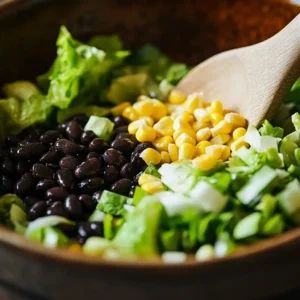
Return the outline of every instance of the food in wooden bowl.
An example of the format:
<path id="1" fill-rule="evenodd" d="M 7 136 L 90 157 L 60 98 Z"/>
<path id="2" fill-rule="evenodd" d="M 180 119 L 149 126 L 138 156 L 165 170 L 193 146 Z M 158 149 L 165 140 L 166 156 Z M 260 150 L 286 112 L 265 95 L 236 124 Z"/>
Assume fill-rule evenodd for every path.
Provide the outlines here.
<path id="1" fill-rule="evenodd" d="M 63 287 L 72 285 L 73 290 L 60 288 L 47 291 L 51 298 L 71 297 L 80 299 L 81 289 L 76 286 L 76 280 L 89 282 L 89 296 L 96 295 L 99 287 L 106 293 L 104 278 L 113 277 L 121 295 L 124 283 L 123 272 L 130 272 L 133 281 L 140 276 L 144 289 L 149 284 L 146 279 L 159 269 L 158 277 L 167 281 L 158 285 L 160 299 L 167 290 L 176 298 L 176 288 L 169 289 L 167 284 L 176 282 L 191 295 L 199 281 L 210 274 L 212 279 L 206 279 L 201 288 L 208 288 L 213 281 L 222 278 L 221 266 L 238 266 L 254 275 L 261 264 L 268 266 L 274 256 L 297 251 L 290 241 L 297 241 L 298 231 L 281 234 L 299 223 L 298 208 L 299 197 L 298 166 L 298 114 L 293 114 L 294 132 L 290 135 L 284 134 L 279 119 L 272 125 L 267 121 L 258 129 L 248 124 L 244 117 L 226 110 L 218 100 L 207 99 L 201 94 L 184 95 L 171 90 L 173 86 L 186 74 L 191 66 L 209 53 L 189 60 L 178 57 L 175 61 L 153 46 L 143 46 L 129 52 L 117 36 L 103 36 L 104 33 L 119 33 L 134 46 L 147 42 L 156 43 L 175 57 L 176 40 L 167 43 L 152 32 L 142 39 L 133 41 L 129 33 L 136 32 L 130 26 L 117 29 L 118 20 L 104 29 L 98 31 L 98 14 L 82 20 L 78 28 L 72 20 L 77 18 L 79 9 L 94 9 L 100 5 L 93 0 L 83 6 L 76 2 L 69 13 L 70 19 L 49 19 L 54 25 L 47 30 L 33 28 L 18 15 L 18 22 L 28 28 L 28 35 L 20 40 L 18 49 L 13 46 L 13 29 L 0 53 L 0 58 L 12 57 L 19 50 L 26 50 L 18 71 L 6 64 L 1 70 L 1 81 L 23 80 L 4 85 L 4 95 L 0 103 L 2 138 L 4 142 L 1 148 L 2 195 L 0 201 L 3 223 L 20 234 L 16 235 L 2 229 L 3 257 L 10 271 L 16 275 L 22 265 L 32 264 L 31 275 L 40 283 L 36 286 L 26 279 L 19 286 L 43 295 L 44 280 L 38 275 L 41 269 L 55 274 L 45 286 L 53 286 L 60 279 Z M 50 63 L 27 49 L 35 49 L 34 37 L 45 39 L 50 47 L 61 23 L 65 25 L 78 36 L 94 36 L 83 43 L 73 38 L 66 27 L 61 27 L 57 44 L 57 58 L 48 72 L 35 80 L 31 77 L 45 71 Z M 230 4 L 220 1 L 216 7 L 221 22 L 232 24 L 224 17 L 241 8 L 239 0 Z M 213 40 L 220 50 L 224 47 L 211 20 L 215 13 L 209 12 L 207 24 L 213 28 L 199 33 L 211 47 L 209 34 L 215 35 Z M 43 11 L 49 6 L 60 15 L 65 5 L 54 1 L 31 9 L 41 11 L 40 22 L 44 25 Z M 9 15 L 17 1 L 3 7 L 3 24 L 10 24 L 17 15 Z M 296 112 L 298 88 L 295 84 L 286 109 Z M 177 4 L 189 11 L 196 8 L 204 14 L 209 5 Z M 290 5 L 291 13 L 277 26 L 273 26 L 274 33 L 297 13 L 296 7 Z M 157 28 L 162 36 L 171 29 L 163 23 Z M 286 283 L 261 294 L 265 295 L 290 286 Z M 212 292 L 212 298 L 225 289 L 224 283 L 219 283 L 220 290 Z M 182 271 L 192 280 L 185 283 L 179 276 Z M 4 281 L 12 281 L 4 268 L 1 275 Z M 239 278 L 243 290 L 247 284 L 247 277 Z M 268 240 L 248 249 L 244 246 L 264 240 Z M 251 11 L 258 2 L 252 1 L 246 8 Z M 164 266 L 162 262 L 183 263 L 180 267 L 173 264 Z M 123 15 L 114 6 L 115 13 L 122 21 Z M 55 251 L 42 248 L 36 241 L 49 248 L 60 248 Z M 232 254 L 226 258 L 205 262 L 203 261 Z M 92 23 L 91 30 L 86 31 L 85 22 Z M 11 259 L 20 260 L 15 266 L 10 266 Z M 254 280 L 258 289 L 261 282 L 259 276 Z M 193 54 L 202 48 L 196 42 Z M 29 69 L 30 61 L 34 56 L 36 63 Z M 165 7 L 160 7 L 161 17 L 166 13 Z M 103 4 L 102 10 L 111 8 L 109 4 Z M 131 286 L 135 298 L 138 290 Z M 51 263 L 56 257 L 57 269 Z M 62 268 L 68 278 L 62 278 Z M 74 277 L 73 269 L 81 273 Z M 268 274 L 273 273 L 271 268 L 266 268 Z M 236 279 L 240 273 L 232 271 Z M 268 8 L 271 2 L 267 1 L 264 7 Z M 21 235 L 34 242 L 25 241 Z M 268 239 L 278 234 L 278 239 Z M 138 5 L 136 11 L 144 11 Z M 261 24 L 259 16 L 255 24 Z M 96 271 L 103 269 L 102 276 Z M 238 46 L 228 43 L 227 47 Z"/>

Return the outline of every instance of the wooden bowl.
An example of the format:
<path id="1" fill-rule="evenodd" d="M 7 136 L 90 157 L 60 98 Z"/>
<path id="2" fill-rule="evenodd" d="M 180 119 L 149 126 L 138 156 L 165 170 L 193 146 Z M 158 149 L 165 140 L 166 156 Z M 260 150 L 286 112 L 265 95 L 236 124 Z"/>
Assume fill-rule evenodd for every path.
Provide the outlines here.
<path id="1" fill-rule="evenodd" d="M 158 45 L 166 52 L 177 60 L 194 64 L 220 51 L 257 42 L 266 39 L 278 31 L 300 12 L 300 7 L 293 5 L 287 1 L 247 0 L 174 1 L 142 0 L 138 1 L 122 0 L 101 1 L 95 0 L 50 0 L 2 0 L 0 7 L 0 83 L 31 78 L 47 69 L 55 55 L 55 42 L 60 24 L 65 24 L 77 38 L 84 38 L 99 33 L 105 34 L 118 33 L 125 40 L 128 47 L 134 48 L 148 42 Z M 64 250 L 49 250 L 1 227 L 0 232 L 0 284 L 10 287 L 33 299 L 35 295 L 45 299 L 101 299 L 105 297 L 112 299 L 198 299 L 264 299 L 300 286 L 300 230 L 298 229 L 242 250 L 230 256 L 209 262 L 199 263 L 189 261 L 181 265 L 164 265 L 159 261 L 115 262 L 68 252 Z"/>

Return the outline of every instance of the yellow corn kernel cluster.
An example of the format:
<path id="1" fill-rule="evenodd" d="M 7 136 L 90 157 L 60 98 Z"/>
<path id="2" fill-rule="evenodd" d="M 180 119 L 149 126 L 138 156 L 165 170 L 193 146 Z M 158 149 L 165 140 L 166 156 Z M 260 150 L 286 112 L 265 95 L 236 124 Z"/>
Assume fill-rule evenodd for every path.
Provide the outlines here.
<path id="1" fill-rule="evenodd" d="M 227 111 L 223 107 L 221 102 L 217 100 L 210 102 L 205 101 L 202 93 L 195 93 L 188 96 L 174 89 L 170 94 L 167 102 L 164 103 L 158 100 L 150 98 L 146 96 L 140 96 L 133 105 L 126 103 L 120 104 L 113 109 L 113 114 L 121 114 L 132 122 L 128 126 L 129 133 L 134 134 L 139 142 L 152 142 L 156 149 L 147 149 L 142 152 L 141 156 L 147 164 L 168 163 L 184 159 L 191 159 L 196 167 L 203 170 L 208 170 L 214 167 L 218 160 L 227 160 L 230 156 L 232 151 L 235 151 L 244 146 L 248 147 L 248 144 L 244 141 L 244 137 L 246 130 L 247 122 L 245 118 L 237 113 Z"/>
<path id="2" fill-rule="evenodd" d="M 160 179 L 154 176 L 144 173 L 140 176 L 140 177 L 138 182 L 142 189 L 149 194 L 153 194 L 162 191 L 164 191 L 164 186 Z"/>

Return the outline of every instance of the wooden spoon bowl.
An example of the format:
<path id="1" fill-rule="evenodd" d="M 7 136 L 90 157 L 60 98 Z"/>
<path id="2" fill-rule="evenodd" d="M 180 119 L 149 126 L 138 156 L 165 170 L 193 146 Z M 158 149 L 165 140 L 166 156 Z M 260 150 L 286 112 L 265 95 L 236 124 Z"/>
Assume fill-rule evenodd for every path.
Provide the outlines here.
<path id="1" fill-rule="evenodd" d="M 121 0 L 106 1 L 90 0 L 83 1 L 79 0 L 2 0 L 0 7 L 0 84 L 14 80 L 32 78 L 46 70 L 55 56 L 55 42 L 60 24 L 65 24 L 77 38 L 83 38 L 98 34 L 119 33 L 129 47 L 137 47 L 148 42 L 155 44 L 179 61 L 195 64 L 221 51 L 253 44 L 266 39 L 280 30 L 300 12 L 300 7 L 288 3 L 288 1 L 256 0 L 221 0 L 199 1 L 157 1 L 143 0 L 139 1 Z M 241 250 L 231 256 L 200 264 L 189 259 L 185 264 L 172 266 L 165 265 L 158 261 L 119 262 L 109 261 L 60 250 L 49 250 L 40 245 L 27 241 L 22 237 L 0 226 L 0 284 L 15 293 L 12 299 L 97 299 L 101 298 L 118 299 L 200 299 L 264 299 L 300 286 L 300 254 L 300 229 L 296 229 L 280 236 Z"/>

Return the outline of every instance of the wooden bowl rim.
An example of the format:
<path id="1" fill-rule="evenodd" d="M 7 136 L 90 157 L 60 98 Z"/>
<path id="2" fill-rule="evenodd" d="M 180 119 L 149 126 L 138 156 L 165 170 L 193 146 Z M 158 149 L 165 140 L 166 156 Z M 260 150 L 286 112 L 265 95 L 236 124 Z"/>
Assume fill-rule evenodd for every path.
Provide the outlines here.
<path id="1" fill-rule="evenodd" d="M 50 249 L 37 242 L 33 242 L 1 225 L 0 226 L 0 245 L 7 247 L 16 252 L 24 254 L 32 258 L 47 261 L 51 263 L 54 261 L 67 265 L 75 265 L 79 267 L 88 267 L 93 269 L 106 268 L 112 269 L 139 270 L 146 269 L 165 270 L 169 271 L 173 269 L 201 270 L 204 271 L 216 266 L 226 265 L 233 262 L 240 263 L 249 259 L 263 257 L 270 255 L 275 255 L 283 247 L 294 244 L 300 237 L 300 228 L 293 229 L 276 237 L 269 238 L 256 244 L 244 247 L 234 252 L 230 255 L 221 258 L 217 258 L 209 261 L 198 262 L 189 257 L 186 262 L 178 264 L 166 264 L 157 258 L 149 259 L 127 260 L 123 259 L 113 260 L 109 260 L 98 257 L 91 256 L 73 252 L 65 249 Z M 20 4 L 24 8 L 47 1 L 45 0 L 3 0 L 0 4 L 0 10 L 1 16 L 14 11 L 16 8 L 20 8 Z M 293 6 L 297 6 L 296 4 L 280 0 L 283 2 Z"/>

